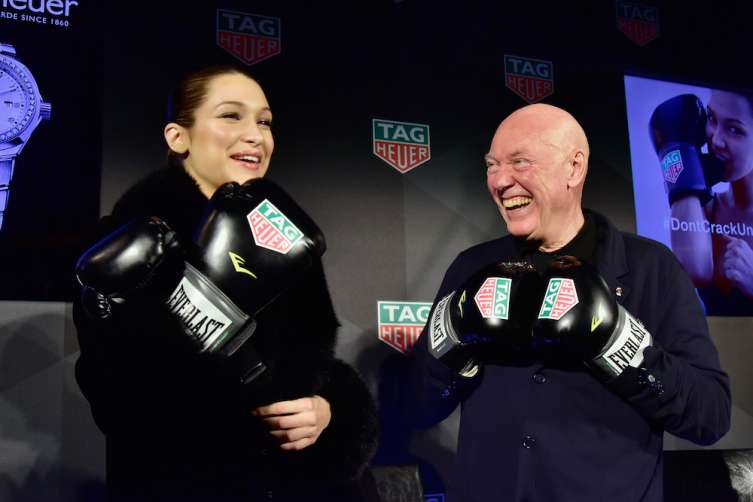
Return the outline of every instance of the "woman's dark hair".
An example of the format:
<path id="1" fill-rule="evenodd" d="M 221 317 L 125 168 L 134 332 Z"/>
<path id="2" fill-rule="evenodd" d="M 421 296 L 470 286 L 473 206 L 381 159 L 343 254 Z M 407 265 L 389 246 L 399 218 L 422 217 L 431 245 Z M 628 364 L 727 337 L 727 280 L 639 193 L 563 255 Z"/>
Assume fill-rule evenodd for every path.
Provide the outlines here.
<path id="1" fill-rule="evenodd" d="M 175 87 L 168 98 L 167 117 L 167 122 L 173 122 L 188 129 L 193 126 L 195 119 L 195 111 L 203 102 L 206 97 L 210 81 L 216 77 L 228 74 L 241 74 L 255 81 L 257 80 L 241 68 L 231 64 L 219 64 L 205 67 L 184 76 Z M 167 157 L 167 163 L 171 166 L 182 166 L 182 156 L 168 148 Z"/>

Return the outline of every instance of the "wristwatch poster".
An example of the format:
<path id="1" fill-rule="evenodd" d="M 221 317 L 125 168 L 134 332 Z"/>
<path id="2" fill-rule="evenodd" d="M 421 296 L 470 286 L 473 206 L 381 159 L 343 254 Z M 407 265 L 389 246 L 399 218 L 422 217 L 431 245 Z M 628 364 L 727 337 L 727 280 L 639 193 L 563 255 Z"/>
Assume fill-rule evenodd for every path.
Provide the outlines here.
<path id="1" fill-rule="evenodd" d="M 22 63 L 17 56 L 15 46 L 0 42 L 0 233 L 1 231 L 11 190 L 11 183 L 16 159 L 28 142 L 32 134 L 41 121 L 50 120 L 51 104 L 43 101 L 38 86 L 30 69 Z"/>

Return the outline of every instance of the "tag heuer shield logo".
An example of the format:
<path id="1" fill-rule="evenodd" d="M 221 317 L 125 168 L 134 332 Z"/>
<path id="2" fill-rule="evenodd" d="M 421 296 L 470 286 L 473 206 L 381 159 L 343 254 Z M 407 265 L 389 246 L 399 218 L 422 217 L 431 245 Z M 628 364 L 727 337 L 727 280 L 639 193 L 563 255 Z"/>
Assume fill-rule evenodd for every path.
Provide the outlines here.
<path id="1" fill-rule="evenodd" d="M 415 302 L 378 301 L 378 338 L 400 352 L 405 353 L 410 351 L 423 329 L 428 320 L 428 316 L 432 303 Z"/>
<path id="2" fill-rule="evenodd" d="M 378 119 L 372 119 L 372 126 L 373 153 L 378 157 L 402 173 L 405 173 L 429 160 L 431 155 L 430 147 L 429 126 L 427 125 Z"/>
<path id="3" fill-rule="evenodd" d="M 482 316 L 488 319 L 508 319 L 509 313 L 509 306 L 511 278 L 488 277 L 473 298 Z"/>
<path id="4" fill-rule="evenodd" d="M 548 61 L 526 58 L 510 55 L 505 55 L 504 58 L 506 87 L 512 90 L 529 103 L 534 103 L 553 93 L 553 66 L 552 62 Z"/>
<path id="5" fill-rule="evenodd" d="M 222 9 L 217 9 L 217 44 L 228 52 L 248 65 L 251 65 L 281 53 L 280 25 L 280 19 L 278 18 Z"/>
<path id="6" fill-rule="evenodd" d="M 563 278 L 552 278 L 549 282 L 543 303 L 538 318 L 541 319 L 551 319 L 558 320 L 570 311 L 578 302 L 578 298 L 573 279 Z"/>
<path id="7" fill-rule="evenodd" d="M 667 182 L 676 183 L 677 180 L 684 168 L 681 155 L 679 150 L 674 150 L 667 153 L 662 159 L 661 164 L 664 178 Z"/>
<path id="8" fill-rule="evenodd" d="M 647 44 L 657 38 L 659 33 L 658 8 L 640 3 L 617 0 L 616 4 L 618 29 L 637 45 L 642 46 Z"/>
<path id="9" fill-rule="evenodd" d="M 273 205 L 269 200 L 265 199 L 254 209 L 247 216 L 256 245 L 283 254 L 287 254 L 290 249 L 303 237 L 303 234 L 284 214 Z"/>

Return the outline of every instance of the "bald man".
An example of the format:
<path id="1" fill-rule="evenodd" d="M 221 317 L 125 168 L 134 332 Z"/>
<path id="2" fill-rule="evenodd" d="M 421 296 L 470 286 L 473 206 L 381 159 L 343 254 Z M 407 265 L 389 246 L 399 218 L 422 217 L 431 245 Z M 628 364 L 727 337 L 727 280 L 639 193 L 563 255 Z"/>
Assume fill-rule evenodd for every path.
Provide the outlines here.
<path id="1" fill-rule="evenodd" d="M 704 446 L 717 441 L 730 427 L 730 397 L 728 377 L 722 370 L 691 282 L 671 252 L 659 243 L 617 230 L 604 216 L 581 207 L 582 191 L 588 168 L 589 148 L 584 130 L 569 113 L 552 105 L 536 104 L 516 110 L 499 125 L 486 156 L 488 190 L 506 224 L 510 235 L 472 247 L 459 254 L 447 271 L 436 298 L 441 299 L 456 290 L 480 267 L 501 261 L 527 261 L 540 272 L 558 255 L 571 255 L 594 265 L 609 287 L 608 293 L 631 315 L 642 322 L 654 341 L 643 349 L 639 367 L 627 366 L 616 376 L 605 378 L 580 361 L 546 359 L 532 346 L 511 354 L 481 354 L 479 366 L 471 371 L 454 371 L 432 355 L 423 333 L 413 352 L 415 395 L 413 413 L 421 426 L 442 421 L 462 402 L 457 454 L 448 495 L 451 502 L 533 501 L 662 501 L 662 442 L 664 430 Z"/>

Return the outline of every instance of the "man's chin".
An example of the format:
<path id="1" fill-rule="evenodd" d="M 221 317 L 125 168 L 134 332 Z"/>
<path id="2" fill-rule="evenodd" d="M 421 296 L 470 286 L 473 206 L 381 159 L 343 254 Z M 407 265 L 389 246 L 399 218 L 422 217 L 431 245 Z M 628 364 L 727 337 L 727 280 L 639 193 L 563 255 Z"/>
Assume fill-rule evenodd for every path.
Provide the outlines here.
<path id="1" fill-rule="evenodd" d="M 536 238 L 533 236 L 534 230 L 531 225 L 525 225 L 518 222 L 514 222 L 506 221 L 507 229 L 509 234 L 517 238 L 525 240 L 531 240 Z"/>

